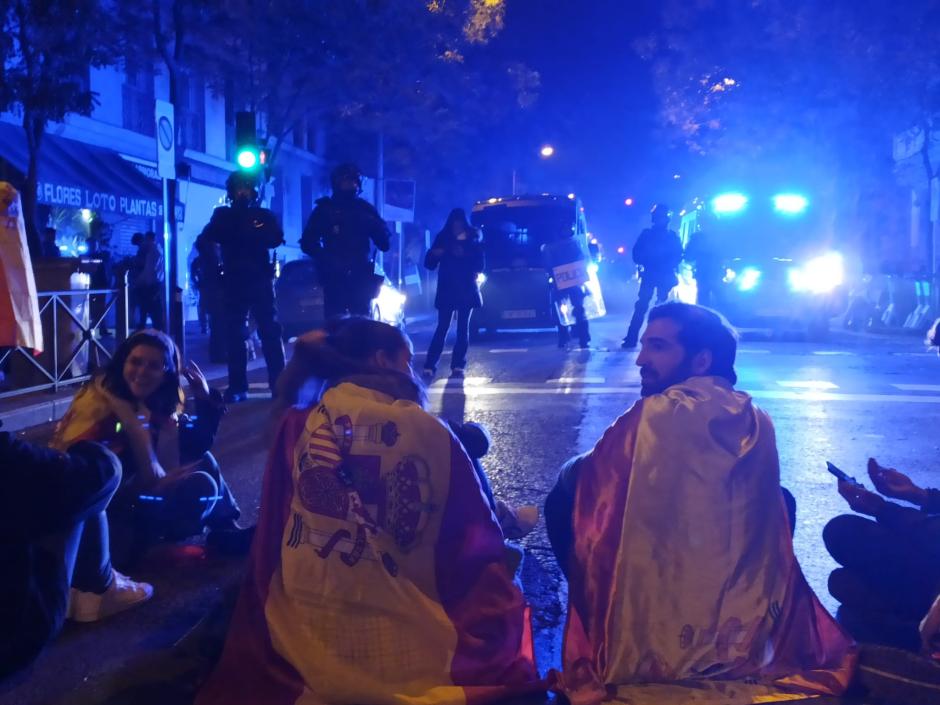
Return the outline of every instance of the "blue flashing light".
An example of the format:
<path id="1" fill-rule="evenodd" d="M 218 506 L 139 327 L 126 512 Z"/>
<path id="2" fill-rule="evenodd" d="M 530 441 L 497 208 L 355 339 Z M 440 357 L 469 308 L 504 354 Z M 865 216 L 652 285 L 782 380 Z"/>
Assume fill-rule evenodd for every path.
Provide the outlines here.
<path id="1" fill-rule="evenodd" d="M 761 277 L 761 272 L 759 269 L 752 267 L 747 267 L 740 272 L 735 279 L 738 289 L 743 292 L 752 290 L 757 287 L 758 284 Z"/>
<path id="2" fill-rule="evenodd" d="M 773 199 L 775 210 L 780 213 L 786 215 L 798 215 L 802 213 L 807 209 L 809 202 L 807 198 L 801 194 L 791 193 L 776 194 Z"/>
<path id="3" fill-rule="evenodd" d="M 748 197 L 743 194 L 734 192 L 721 194 L 715 197 L 711 202 L 712 210 L 717 214 L 725 214 L 736 213 L 744 209 L 748 202 Z"/>

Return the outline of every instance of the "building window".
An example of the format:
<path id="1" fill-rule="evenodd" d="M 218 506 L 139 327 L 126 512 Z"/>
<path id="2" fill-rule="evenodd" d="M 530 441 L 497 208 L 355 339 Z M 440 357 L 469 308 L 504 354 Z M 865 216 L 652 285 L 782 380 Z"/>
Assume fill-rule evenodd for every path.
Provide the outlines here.
<path id="1" fill-rule="evenodd" d="M 182 143 L 185 148 L 200 152 L 205 152 L 205 82 L 197 77 L 180 74 L 177 87 L 178 101 L 176 108 L 176 120 Z"/>
<path id="2" fill-rule="evenodd" d="M 155 136 L 154 103 L 154 73 L 152 65 L 146 62 L 137 62 L 129 57 L 125 62 L 125 81 L 122 87 L 122 123 L 123 127 L 143 135 L 151 137 Z"/>

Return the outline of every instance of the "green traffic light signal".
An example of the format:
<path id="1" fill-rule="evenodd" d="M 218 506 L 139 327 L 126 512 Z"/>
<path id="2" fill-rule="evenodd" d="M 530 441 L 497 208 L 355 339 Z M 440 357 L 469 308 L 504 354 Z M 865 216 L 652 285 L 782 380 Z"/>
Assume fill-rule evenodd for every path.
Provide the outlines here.
<path id="1" fill-rule="evenodd" d="M 264 162 L 257 140 L 255 113 L 244 111 L 236 113 L 236 162 L 242 171 L 255 172 Z"/>
<path id="2" fill-rule="evenodd" d="M 237 154 L 236 161 L 241 169 L 251 171 L 256 169 L 260 164 L 260 157 L 258 149 L 250 146 L 241 146 Z"/>

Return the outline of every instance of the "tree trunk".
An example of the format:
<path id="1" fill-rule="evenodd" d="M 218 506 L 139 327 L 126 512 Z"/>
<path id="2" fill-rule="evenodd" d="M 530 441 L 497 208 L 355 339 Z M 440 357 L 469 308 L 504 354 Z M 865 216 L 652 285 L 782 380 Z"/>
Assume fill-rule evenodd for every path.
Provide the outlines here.
<path id="1" fill-rule="evenodd" d="M 45 126 L 45 121 L 30 111 L 26 111 L 23 120 L 23 127 L 26 133 L 28 149 L 28 164 L 21 198 L 28 245 L 32 258 L 37 260 L 41 255 L 41 244 L 39 228 L 43 225 L 38 222 L 38 214 L 37 210 L 38 166 L 40 148 Z"/>

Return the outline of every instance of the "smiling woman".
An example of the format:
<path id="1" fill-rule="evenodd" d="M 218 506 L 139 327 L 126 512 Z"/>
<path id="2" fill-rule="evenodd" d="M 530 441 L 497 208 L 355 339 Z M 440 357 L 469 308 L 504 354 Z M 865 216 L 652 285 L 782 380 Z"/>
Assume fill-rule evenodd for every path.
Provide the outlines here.
<path id="1" fill-rule="evenodd" d="M 118 527 L 111 532 L 122 549 L 115 550 L 116 562 L 131 561 L 148 542 L 160 539 L 174 540 L 200 533 L 205 525 L 213 529 L 209 542 L 223 548 L 235 546 L 247 540 L 236 523 L 240 511 L 210 451 L 224 409 L 220 394 L 209 387 L 200 369 L 192 362 L 183 368 L 177 347 L 169 337 L 155 329 L 137 332 L 119 346 L 108 366 L 82 389 L 56 430 L 52 445 L 63 450 L 81 439 L 102 442 L 120 457 L 123 474 L 121 487 L 109 509 L 109 520 Z M 195 397 L 197 414 L 189 418 L 183 412 L 184 396 L 181 377 L 186 379 Z"/>

